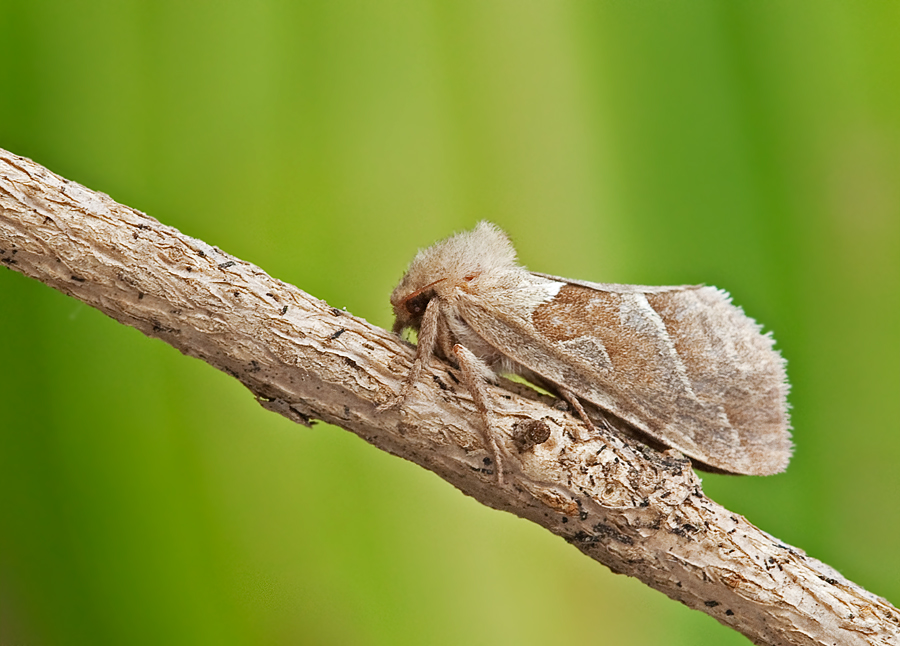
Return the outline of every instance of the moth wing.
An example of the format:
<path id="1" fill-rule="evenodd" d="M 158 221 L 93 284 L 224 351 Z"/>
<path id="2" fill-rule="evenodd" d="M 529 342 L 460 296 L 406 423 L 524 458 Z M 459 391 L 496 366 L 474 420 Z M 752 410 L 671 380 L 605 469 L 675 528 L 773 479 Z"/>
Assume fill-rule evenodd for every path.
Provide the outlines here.
<path id="1" fill-rule="evenodd" d="M 782 472 L 791 456 L 786 396 L 788 390 L 783 359 L 773 348 L 773 339 L 731 302 L 727 293 L 709 286 L 650 287 L 582 282 L 541 274 L 531 274 L 534 282 L 550 282 L 555 295 L 538 304 L 516 307 L 516 294 L 499 294 L 490 306 L 476 299 L 461 299 L 460 313 L 477 334 L 520 365 L 618 417 L 665 444 L 705 464 L 727 472 L 760 475 Z"/>

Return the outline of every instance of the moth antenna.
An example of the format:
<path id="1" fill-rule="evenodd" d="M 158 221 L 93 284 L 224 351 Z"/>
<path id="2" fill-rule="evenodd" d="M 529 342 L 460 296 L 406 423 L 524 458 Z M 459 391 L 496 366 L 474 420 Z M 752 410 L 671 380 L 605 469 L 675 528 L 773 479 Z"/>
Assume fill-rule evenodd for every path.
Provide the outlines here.
<path id="1" fill-rule="evenodd" d="M 435 285 L 447 279 L 445 278 L 441 278 L 413 292 L 408 295 L 401 301 L 401 305 L 406 303 L 410 300 L 418 296 Z"/>

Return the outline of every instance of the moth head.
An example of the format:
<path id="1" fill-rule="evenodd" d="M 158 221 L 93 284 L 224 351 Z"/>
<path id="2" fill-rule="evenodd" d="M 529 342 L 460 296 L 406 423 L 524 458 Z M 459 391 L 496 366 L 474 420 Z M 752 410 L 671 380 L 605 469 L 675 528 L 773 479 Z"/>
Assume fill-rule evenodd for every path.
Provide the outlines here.
<path id="1" fill-rule="evenodd" d="M 424 314 L 428 304 L 436 295 L 435 285 L 443 281 L 442 279 L 416 290 L 404 296 L 396 302 L 392 295 L 392 304 L 394 308 L 395 317 L 394 332 L 398 333 L 407 328 L 419 329 Z M 397 295 L 396 289 L 394 295 Z"/>
<path id="2" fill-rule="evenodd" d="M 473 292 L 487 279 L 518 270 L 515 251 L 507 235 L 493 224 L 482 220 L 473 230 L 458 233 L 418 252 L 400 283 L 392 293 L 391 300 L 396 319 L 394 326 L 395 333 L 409 327 L 418 328 L 429 301 L 436 297 L 451 303 L 459 290 Z"/>

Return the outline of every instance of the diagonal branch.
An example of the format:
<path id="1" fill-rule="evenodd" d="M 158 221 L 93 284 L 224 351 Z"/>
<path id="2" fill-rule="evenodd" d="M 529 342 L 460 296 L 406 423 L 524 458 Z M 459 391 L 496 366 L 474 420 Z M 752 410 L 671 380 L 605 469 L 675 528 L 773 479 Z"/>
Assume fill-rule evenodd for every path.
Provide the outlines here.
<path id="1" fill-rule="evenodd" d="M 576 441 L 578 421 L 552 402 L 513 385 L 489 390 L 496 406 L 496 433 L 505 461 L 505 484 L 499 487 L 490 469 L 474 404 L 452 368 L 433 360 L 403 411 L 376 412 L 376 407 L 397 393 L 414 353 L 401 339 L 267 275 L 264 271 L 73 182 L 64 179 L 29 160 L 0 150 L 0 263 L 43 282 L 232 375 L 247 386 L 263 407 L 306 425 L 316 418 L 345 428 L 379 448 L 422 465 L 486 505 L 536 522 L 614 571 L 632 576 L 690 607 L 703 611 L 760 644 L 900 644 L 900 612 L 887 602 L 847 580 L 830 567 L 781 542 L 705 497 L 687 459 L 672 451 L 661 454 L 599 428 L 589 441 Z"/>

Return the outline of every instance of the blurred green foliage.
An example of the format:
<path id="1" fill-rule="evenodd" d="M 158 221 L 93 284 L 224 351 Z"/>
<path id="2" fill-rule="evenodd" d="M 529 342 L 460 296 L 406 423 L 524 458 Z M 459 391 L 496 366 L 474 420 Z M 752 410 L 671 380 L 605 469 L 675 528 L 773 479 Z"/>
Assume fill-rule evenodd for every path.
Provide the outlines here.
<path id="1" fill-rule="evenodd" d="M 797 451 L 787 474 L 766 478 L 703 477 L 710 496 L 896 604 L 900 598 L 900 196 L 900 3 L 877 0 L 768 2 L 694 0 L 383 2 L 0 1 L 0 145 L 241 257 L 375 324 L 390 325 L 387 296 L 417 248 L 488 217 L 510 232 L 525 263 L 536 270 L 597 281 L 669 284 L 704 282 L 729 289 L 746 311 L 772 329 L 789 363 Z M 432 475 L 378 451 L 336 427 L 305 429 L 263 411 L 234 380 L 27 278 L 2 269 L 0 292 L 0 644 L 48 644 L 744 644 L 745 638 L 627 578 L 614 576 L 534 525 L 481 507 Z"/>

